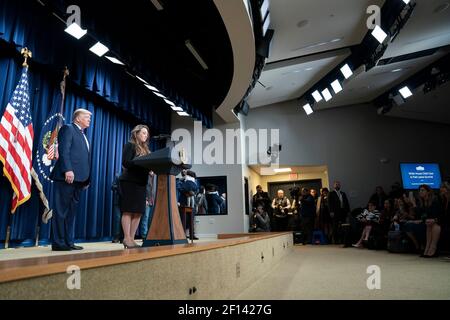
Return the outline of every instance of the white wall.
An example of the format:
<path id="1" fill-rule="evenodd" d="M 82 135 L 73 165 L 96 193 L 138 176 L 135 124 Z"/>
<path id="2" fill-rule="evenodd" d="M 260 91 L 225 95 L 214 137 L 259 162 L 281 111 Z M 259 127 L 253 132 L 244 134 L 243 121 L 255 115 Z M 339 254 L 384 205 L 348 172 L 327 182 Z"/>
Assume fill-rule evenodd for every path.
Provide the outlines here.
<path id="1" fill-rule="evenodd" d="M 401 180 L 399 169 L 399 162 L 440 162 L 443 177 L 450 175 L 450 159 L 446 151 L 450 143 L 450 126 L 418 121 L 379 116 L 371 105 L 360 105 L 319 111 L 308 117 L 293 101 L 265 107 L 253 109 L 244 119 L 246 128 L 280 129 L 280 141 L 282 148 L 279 163 L 289 165 L 327 165 L 330 183 L 337 179 L 342 182 L 344 191 L 349 194 L 352 207 L 365 205 L 376 185 L 382 185 L 388 192 L 392 183 Z M 391 160 L 386 165 L 380 162 L 383 157 Z"/>
<path id="2" fill-rule="evenodd" d="M 194 164 L 191 170 L 195 171 L 198 177 L 221 176 L 227 176 L 228 215 L 218 216 L 196 216 L 196 233 L 199 235 L 213 235 L 227 233 L 243 233 L 248 231 L 248 218 L 245 214 L 244 195 L 243 164 L 227 165 L 210 165 L 204 164 L 198 165 Z M 194 124 L 192 119 L 188 118 L 182 118 L 175 115 L 172 118 L 172 130 L 183 128 L 188 130 L 194 138 Z M 223 132 L 227 129 L 240 129 L 240 123 L 218 125 L 214 128 Z M 193 147 L 191 151 L 187 150 L 191 155 L 195 151 Z M 209 142 L 203 144 L 205 147 Z"/>

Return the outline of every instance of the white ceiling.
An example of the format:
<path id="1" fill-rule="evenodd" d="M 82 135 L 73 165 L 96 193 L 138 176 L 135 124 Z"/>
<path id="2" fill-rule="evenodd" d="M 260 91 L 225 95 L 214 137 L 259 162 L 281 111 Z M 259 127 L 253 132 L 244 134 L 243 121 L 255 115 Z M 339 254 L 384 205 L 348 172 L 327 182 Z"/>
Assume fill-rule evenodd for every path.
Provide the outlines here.
<path id="1" fill-rule="evenodd" d="M 272 62 L 349 46 L 359 44 L 367 32 L 366 22 L 367 18 L 366 10 L 369 5 L 382 5 L 385 0 L 272 0 L 270 4 L 271 28 L 276 31 L 273 39 L 271 56 L 268 62 Z M 305 25 L 300 28 L 296 25 L 303 21 L 307 21 Z"/>
<path id="2" fill-rule="evenodd" d="M 344 60 L 348 52 L 341 50 L 322 52 L 359 44 L 368 31 L 366 25 L 366 8 L 373 4 L 383 5 L 384 1 L 348 0 L 272 0 L 270 9 L 272 22 L 271 26 L 275 31 L 271 55 L 260 79 L 261 84 L 257 84 L 248 101 L 251 108 L 260 107 L 279 102 L 297 99 L 320 79 Z M 450 0 L 416 0 L 417 5 L 411 17 L 394 42 L 390 44 L 383 58 L 388 58 L 443 46 L 450 44 L 450 8 L 437 13 L 438 7 L 450 6 Z M 437 52 L 435 55 L 374 68 L 368 72 L 355 76 L 344 84 L 344 90 L 327 103 L 323 102 L 314 107 L 322 109 L 372 101 L 378 96 L 440 58 L 446 52 Z M 297 23 L 305 20 L 309 21 L 303 27 L 298 28 Z M 329 43 L 306 48 L 309 46 L 326 42 Z M 330 43 L 334 39 L 342 40 Z M 390 72 L 397 69 L 402 69 L 397 72 Z"/>

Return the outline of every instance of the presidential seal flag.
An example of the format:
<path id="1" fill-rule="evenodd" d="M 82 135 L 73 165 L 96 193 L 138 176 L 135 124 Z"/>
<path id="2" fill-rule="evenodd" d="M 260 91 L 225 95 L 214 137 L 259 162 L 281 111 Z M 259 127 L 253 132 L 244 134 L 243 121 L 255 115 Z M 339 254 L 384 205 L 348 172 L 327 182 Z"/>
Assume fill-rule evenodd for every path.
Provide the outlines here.
<path id="1" fill-rule="evenodd" d="M 31 114 L 30 111 L 30 102 L 28 76 L 28 67 L 24 67 L 22 73 L 20 81 L 14 91 L 11 99 L 7 106 L 0 123 L 0 160 L 3 164 L 3 172 L 11 184 L 14 193 L 12 201 L 11 212 L 15 213 L 17 207 L 26 202 L 31 196 L 31 192 L 32 176 L 31 178 L 33 140 L 34 134 Z M 5 199 L 0 199 L 4 204 Z"/>

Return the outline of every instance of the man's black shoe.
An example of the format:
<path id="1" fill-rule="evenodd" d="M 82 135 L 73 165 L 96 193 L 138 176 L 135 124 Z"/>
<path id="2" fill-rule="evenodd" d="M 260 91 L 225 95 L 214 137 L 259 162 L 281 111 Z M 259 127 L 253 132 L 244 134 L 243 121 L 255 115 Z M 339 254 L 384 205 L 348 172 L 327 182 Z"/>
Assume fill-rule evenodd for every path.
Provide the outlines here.
<path id="1" fill-rule="evenodd" d="M 70 251 L 72 250 L 71 247 L 65 246 L 52 246 L 52 251 Z"/>
<path id="2" fill-rule="evenodd" d="M 72 245 L 69 247 L 73 250 L 83 250 L 84 248 L 80 246 Z"/>

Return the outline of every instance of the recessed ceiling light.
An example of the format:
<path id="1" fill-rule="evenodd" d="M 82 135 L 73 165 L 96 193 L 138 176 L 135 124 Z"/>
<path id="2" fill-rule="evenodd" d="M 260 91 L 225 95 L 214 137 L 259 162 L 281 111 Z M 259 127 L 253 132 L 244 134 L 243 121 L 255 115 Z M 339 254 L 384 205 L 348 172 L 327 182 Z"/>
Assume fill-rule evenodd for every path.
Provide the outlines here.
<path id="1" fill-rule="evenodd" d="M 274 169 L 274 172 L 277 173 L 287 173 L 292 172 L 292 169 L 290 168 L 281 168 L 277 169 Z"/>
<path id="2" fill-rule="evenodd" d="M 391 71 L 393 73 L 399 72 L 403 70 L 402 68 L 398 68 Z"/>
<path id="3" fill-rule="evenodd" d="M 117 58 L 109 56 L 106 56 L 106 58 L 112 62 L 112 63 L 120 65 L 124 65 L 124 63 L 117 59 Z"/>
<path id="4" fill-rule="evenodd" d="M 327 102 L 332 99 L 332 96 L 328 88 L 327 88 L 322 91 L 322 95 L 325 99 L 326 103 Z"/>
<path id="5" fill-rule="evenodd" d="M 77 23 L 73 23 L 65 29 L 65 32 L 69 34 L 75 38 L 79 40 L 80 39 L 87 33 L 87 30 L 83 30 Z"/>
<path id="6" fill-rule="evenodd" d="M 154 92 L 152 93 L 159 97 L 165 99 L 167 99 L 164 95 L 158 92 Z"/>
<path id="7" fill-rule="evenodd" d="M 176 106 L 171 106 L 171 109 L 174 111 L 180 112 L 184 111 L 184 109 L 180 107 Z"/>
<path id="8" fill-rule="evenodd" d="M 149 90 L 159 92 L 159 90 L 155 87 L 148 84 L 145 84 L 145 85 Z"/>
<path id="9" fill-rule="evenodd" d="M 158 0 L 151 0 L 152 3 L 158 11 L 160 11 L 164 9 L 160 1 Z"/>
<path id="10" fill-rule="evenodd" d="M 380 44 L 384 42 L 388 35 L 377 25 L 374 29 L 372 33 L 371 34 L 377 39 Z"/>
<path id="11" fill-rule="evenodd" d="M 172 106 L 176 106 L 173 102 L 167 99 L 164 99 L 164 100 L 167 104 Z"/>
<path id="12" fill-rule="evenodd" d="M 138 76 L 136 76 L 136 78 L 145 84 L 148 84 L 147 81 L 142 78 Z"/>
<path id="13" fill-rule="evenodd" d="M 409 4 L 410 0 L 404 0 L 402 1 L 406 4 Z"/>
<path id="14" fill-rule="evenodd" d="M 409 97 L 411 97 L 413 95 L 410 89 L 406 86 L 399 90 L 399 91 L 403 98 L 406 99 Z"/>
<path id="15" fill-rule="evenodd" d="M 109 51 L 109 49 L 104 45 L 100 42 L 97 42 L 95 45 L 90 48 L 90 51 L 94 53 L 100 57 L 101 57 Z"/>
<path id="16" fill-rule="evenodd" d="M 188 113 L 184 112 L 177 112 L 179 116 L 184 116 L 182 117 L 190 116 Z"/>

